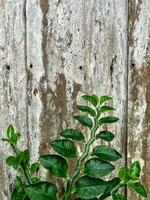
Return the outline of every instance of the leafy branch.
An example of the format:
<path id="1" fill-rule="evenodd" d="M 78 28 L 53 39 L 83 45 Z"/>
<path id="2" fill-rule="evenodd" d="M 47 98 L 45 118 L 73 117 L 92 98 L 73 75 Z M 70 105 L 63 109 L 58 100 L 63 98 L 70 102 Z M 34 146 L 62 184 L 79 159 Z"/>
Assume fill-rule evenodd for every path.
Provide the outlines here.
<path id="1" fill-rule="evenodd" d="M 16 155 L 17 156 L 9 156 L 6 161 L 7 164 L 11 166 L 16 170 L 24 174 L 24 178 L 17 176 L 14 185 L 14 189 L 11 200 L 49 200 L 47 199 L 58 200 L 58 189 L 56 185 L 52 183 L 41 181 L 36 172 L 39 170 L 40 165 L 49 171 L 52 176 L 61 179 L 61 178 L 66 179 L 64 195 L 59 199 L 65 200 L 76 199 L 80 200 L 84 199 L 95 200 L 104 200 L 111 196 L 112 200 L 126 200 L 125 196 L 119 192 L 120 188 L 127 186 L 129 189 L 133 189 L 135 192 L 144 197 L 147 197 L 147 193 L 140 181 L 140 174 L 141 170 L 139 162 L 135 161 L 130 167 L 121 167 L 118 173 L 118 177 L 106 181 L 104 177 L 111 173 L 115 168 L 114 162 L 118 160 L 122 157 L 118 151 L 107 145 L 101 145 L 94 146 L 94 142 L 97 140 L 101 140 L 107 142 L 111 142 L 116 135 L 108 130 L 100 130 L 100 127 L 104 124 L 111 124 L 116 122 L 120 119 L 115 116 L 107 116 L 102 114 L 116 110 L 112 107 L 105 104 L 113 98 L 106 96 L 97 97 L 95 94 L 90 95 L 83 95 L 82 98 L 92 106 L 82 105 L 77 105 L 77 109 L 85 114 L 81 115 L 75 115 L 73 118 L 89 129 L 90 138 L 87 142 L 83 134 L 79 129 L 67 128 L 60 133 L 61 139 L 50 141 L 50 146 L 55 150 L 56 154 L 50 155 L 41 155 L 38 162 L 30 164 L 30 156 L 28 150 L 22 151 L 17 148 L 17 142 L 21 134 L 16 133 L 12 125 L 9 126 L 7 130 L 7 138 L 3 139 L 11 145 Z M 72 159 L 76 160 L 76 165 L 72 173 L 73 174 L 68 174 L 68 159 Z M 81 156 L 78 155 L 74 141 L 81 142 L 84 144 L 84 149 Z"/>

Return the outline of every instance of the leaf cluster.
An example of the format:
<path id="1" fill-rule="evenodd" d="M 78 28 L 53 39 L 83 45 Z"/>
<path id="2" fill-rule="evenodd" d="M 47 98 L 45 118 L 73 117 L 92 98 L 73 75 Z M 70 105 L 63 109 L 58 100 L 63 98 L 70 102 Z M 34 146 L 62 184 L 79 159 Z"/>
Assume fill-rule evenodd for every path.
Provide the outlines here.
<path id="1" fill-rule="evenodd" d="M 60 138 L 49 142 L 49 146 L 57 153 L 53 154 L 41 155 L 38 162 L 31 164 L 29 151 L 27 150 L 22 151 L 17 148 L 17 144 L 20 134 L 16 133 L 12 125 L 9 126 L 7 130 L 7 138 L 2 139 L 11 145 L 14 150 L 15 154 L 8 157 L 6 163 L 11 166 L 16 170 L 24 174 L 25 178 L 17 176 L 14 182 L 14 189 L 11 200 L 49 200 L 47 199 L 58 200 L 58 196 L 59 188 L 55 184 L 43 181 L 38 177 L 37 172 L 40 166 L 44 167 L 50 174 L 52 176 L 58 179 L 63 179 L 65 182 L 65 190 L 61 200 L 69 200 L 74 197 L 79 200 L 85 199 L 86 200 L 104 200 L 111 196 L 112 200 L 126 200 L 125 196 L 119 192 L 120 188 L 126 186 L 142 196 L 147 198 L 147 193 L 140 181 L 140 175 L 141 169 L 138 161 L 135 161 L 129 168 L 123 167 L 119 169 L 118 176 L 110 180 L 106 180 L 105 176 L 109 175 L 115 168 L 115 161 L 119 160 L 122 156 L 117 150 L 110 146 L 109 142 L 113 141 L 115 134 L 108 130 L 101 128 L 103 124 L 112 124 L 118 121 L 118 117 L 110 115 L 115 109 L 108 105 L 105 104 L 113 98 L 106 96 L 99 97 L 93 94 L 91 95 L 83 95 L 82 99 L 86 101 L 89 105 L 77 105 L 78 110 L 81 114 L 73 116 L 74 120 L 78 121 L 83 126 L 89 129 L 90 135 L 89 140 L 86 139 L 83 132 L 78 129 L 70 128 L 63 130 L 60 134 Z M 71 175 L 68 171 L 69 160 L 76 160 L 76 165 Z M 79 156 L 76 146 L 77 143 L 82 143 L 84 146 L 83 154 Z M 100 143 L 95 146 L 95 141 L 105 141 L 105 146 Z"/>

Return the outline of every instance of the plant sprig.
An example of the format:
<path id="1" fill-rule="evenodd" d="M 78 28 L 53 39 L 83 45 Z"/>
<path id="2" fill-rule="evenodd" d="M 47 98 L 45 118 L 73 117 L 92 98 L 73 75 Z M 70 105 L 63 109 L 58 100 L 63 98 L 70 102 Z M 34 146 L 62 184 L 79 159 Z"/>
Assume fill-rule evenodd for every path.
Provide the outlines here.
<path id="1" fill-rule="evenodd" d="M 59 199 L 66 200 L 70 200 L 74 197 L 79 200 L 85 199 L 94 200 L 104 200 L 111 196 L 112 200 L 126 200 L 125 195 L 119 192 L 120 188 L 127 186 L 128 188 L 132 189 L 141 196 L 147 197 L 147 193 L 140 181 L 140 175 L 141 169 L 138 161 L 133 162 L 130 167 L 121 167 L 118 173 L 118 177 L 106 181 L 104 177 L 111 173 L 115 168 L 114 162 L 118 160 L 122 157 L 118 151 L 108 145 L 100 145 L 95 146 L 94 143 L 97 140 L 102 140 L 106 142 L 111 142 L 116 135 L 108 130 L 102 130 L 100 129 L 103 124 L 111 124 L 116 122 L 120 119 L 118 117 L 109 115 L 107 116 L 102 114 L 115 110 L 114 108 L 104 104 L 113 98 L 106 96 L 99 97 L 93 94 L 91 95 L 83 95 L 82 98 L 92 106 L 82 105 L 77 105 L 77 109 L 84 114 L 82 115 L 76 115 L 72 117 L 84 126 L 89 129 L 90 135 L 89 139 L 87 142 L 84 135 L 80 130 L 72 128 L 67 128 L 60 133 L 61 139 L 50 141 L 50 147 L 53 148 L 56 154 L 48 155 L 41 155 L 39 158 L 39 162 L 31 164 L 29 152 L 28 150 L 22 151 L 17 148 L 17 144 L 20 134 L 15 132 L 12 125 L 9 126 L 7 130 L 7 138 L 3 139 L 3 140 L 8 142 L 12 147 L 16 155 L 7 157 L 6 163 L 18 171 L 22 171 L 25 177 L 25 180 L 21 177 L 17 176 L 14 185 L 14 191 L 12 194 L 12 200 L 38 200 L 36 199 L 45 200 L 58 200 L 58 189 L 56 185 L 52 183 L 41 181 L 38 176 L 32 176 L 39 168 L 41 164 L 46 169 L 47 169 L 52 176 L 57 178 L 66 180 L 64 195 Z M 72 173 L 73 174 L 68 174 L 68 159 L 72 159 L 76 160 L 76 165 Z M 84 148 L 83 153 L 79 157 L 74 141 L 84 143 Z"/>

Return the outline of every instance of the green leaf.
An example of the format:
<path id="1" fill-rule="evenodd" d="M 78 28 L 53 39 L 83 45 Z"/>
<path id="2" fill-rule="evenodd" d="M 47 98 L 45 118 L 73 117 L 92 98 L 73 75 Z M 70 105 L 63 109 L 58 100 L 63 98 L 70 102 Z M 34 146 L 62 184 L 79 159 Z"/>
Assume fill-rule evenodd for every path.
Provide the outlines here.
<path id="1" fill-rule="evenodd" d="M 99 145 L 95 147 L 94 148 L 92 154 L 92 156 L 96 156 L 100 158 L 102 160 L 111 161 L 115 161 L 121 158 L 122 157 L 120 153 L 117 152 L 114 148 L 103 145 Z"/>
<path id="2" fill-rule="evenodd" d="M 89 176 L 97 178 L 99 178 L 103 176 L 106 176 L 107 175 L 115 169 L 114 165 L 111 164 L 105 161 L 103 161 L 98 158 L 93 158 L 89 160 L 85 163 L 85 166 L 84 173 L 88 175 Z"/>
<path id="3" fill-rule="evenodd" d="M 85 112 L 89 114 L 94 117 L 96 116 L 96 112 L 91 108 L 87 106 L 81 105 L 77 105 L 77 109 L 83 112 Z"/>
<path id="4" fill-rule="evenodd" d="M 138 161 L 136 161 L 131 165 L 129 173 L 131 179 L 134 180 L 138 180 L 140 176 L 141 169 L 140 165 Z"/>
<path id="5" fill-rule="evenodd" d="M 101 194 L 105 190 L 106 186 L 106 182 L 104 180 L 96 178 L 94 178 L 87 176 L 83 176 L 79 178 L 75 184 L 76 188 L 75 194 L 76 192 L 77 196 L 83 199 L 91 199 L 96 197 Z"/>
<path id="6" fill-rule="evenodd" d="M 33 176 L 32 178 L 31 176 L 32 182 L 32 183 L 36 183 L 41 182 L 40 178 L 39 178 L 35 176 Z"/>
<path id="7" fill-rule="evenodd" d="M 57 153 L 68 158 L 75 158 L 77 157 L 76 153 L 76 149 L 74 143 L 71 141 L 67 139 L 60 139 L 52 141 L 51 140 L 50 144 Z"/>
<path id="8" fill-rule="evenodd" d="M 7 131 L 7 136 L 9 140 L 9 142 L 10 142 L 16 145 L 17 144 L 17 140 L 20 138 L 20 134 L 19 133 L 15 133 L 14 128 L 12 125 L 9 125 Z"/>
<path id="9" fill-rule="evenodd" d="M 107 186 L 104 192 L 100 197 L 99 200 L 103 200 L 112 195 L 111 194 L 111 193 L 114 188 L 119 185 L 120 181 L 121 180 L 117 177 L 116 177 L 111 180 L 106 182 L 106 186 Z M 116 190 L 115 192 L 117 192 Z"/>
<path id="10" fill-rule="evenodd" d="M 17 176 L 14 181 L 15 188 L 17 189 L 23 186 L 23 184 L 21 178 Z"/>
<path id="11" fill-rule="evenodd" d="M 86 126 L 90 128 L 94 125 L 93 124 L 92 120 L 88 117 L 84 115 L 80 116 L 82 115 L 77 115 L 72 117 L 77 120 L 84 126 Z"/>
<path id="12" fill-rule="evenodd" d="M 11 140 L 14 134 L 14 128 L 12 124 L 10 124 L 7 129 L 7 135 L 8 139 L 10 139 Z"/>
<path id="13" fill-rule="evenodd" d="M 124 195 L 120 194 L 117 194 L 113 193 L 112 196 L 112 200 L 127 200 L 127 199 Z"/>
<path id="14" fill-rule="evenodd" d="M 25 192 L 23 187 L 17 189 L 16 188 L 14 189 L 11 195 L 11 200 L 25 200 L 26 194 L 26 192 Z"/>
<path id="15" fill-rule="evenodd" d="M 67 172 L 68 166 L 67 162 L 63 157 L 56 155 L 42 155 L 44 156 L 40 156 L 40 161 L 43 167 L 49 170 L 52 175 L 56 177 L 65 178 L 67 176 Z"/>
<path id="16" fill-rule="evenodd" d="M 23 159 L 23 152 L 20 152 L 16 157 L 14 156 L 9 156 L 6 160 L 7 165 L 11 166 L 16 170 L 17 170 L 21 163 Z"/>
<path id="17" fill-rule="evenodd" d="M 112 100 L 112 97 L 106 96 L 101 96 L 99 99 L 99 103 L 101 104 L 107 101 Z"/>
<path id="18" fill-rule="evenodd" d="M 81 98 L 87 101 L 92 104 L 92 105 L 96 107 L 98 103 L 99 100 L 97 96 L 93 94 L 91 95 L 83 95 Z"/>
<path id="19" fill-rule="evenodd" d="M 119 119 L 119 118 L 111 116 L 106 116 L 108 117 L 103 117 L 99 120 L 99 124 L 112 123 L 114 123 L 118 121 Z"/>
<path id="20" fill-rule="evenodd" d="M 114 137 L 115 137 L 113 133 L 108 131 L 103 131 L 99 132 L 96 136 L 96 139 L 100 139 L 104 140 L 108 142 L 112 141 Z"/>
<path id="21" fill-rule="evenodd" d="M 30 199 L 31 200 L 49 200 L 47 199 L 53 200 L 57 200 L 57 194 L 58 190 L 56 186 L 57 185 L 51 184 L 53 183 L 44 182 L 40 182 L 38 183 L 32 184 L 26 187 L 25 190 Z"/>
<path id="22" fill-rule="evenodd" d="M 22 152 L 23 154 L 23 162 L 27 164 L 28 166 L 30 159 L 29 149 L 28 151 L 27 149 Z"/>
<path id="23" fill-rule="evenodd" d="M 144 197 L 147 197 L 147 193 L 143 185 L 139 182 L 132 182 L 134 183 L 130 183 L 129 182 L 128 187 L 134 189 L 135 191 L 135 192 Z"/>
<path id="24" fill-rule="evenodd" d="M 38 171 L 40 167 L 40 163 L 36 162 L 38 163 L 33 163 L 30 168 L 30 172 L 33 173 L 37 172 Z"/>
<path id="25" fill-rule="evenodd" d="M 61 136 L 67 138 L 79 141 L 85 141 L 85 139 L 81 131 L 74 129 L 67 129 L 63 131 L 60 133 Z"/>
<path id="26" fill-rule="evenodd" d="M 126 167 L 121 167 L 119 170 L 119 176 L 120 180 L 124 183 L 128 182 L 130 180 L 129 173 L 129 169 Z"/>
<path id="27" fill-rule="evenodd" d="M 109 106 L 103 106 L 99 108 L 99 112 L 103 113 L 103 112 L 115 110 L 113 107 Z"/>

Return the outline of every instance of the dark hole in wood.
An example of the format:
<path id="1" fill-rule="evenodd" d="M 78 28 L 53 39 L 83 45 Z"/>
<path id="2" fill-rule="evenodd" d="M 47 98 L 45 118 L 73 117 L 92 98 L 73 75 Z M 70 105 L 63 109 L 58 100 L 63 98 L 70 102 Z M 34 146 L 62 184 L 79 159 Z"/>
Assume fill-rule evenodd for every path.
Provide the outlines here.
<path id="1" fill-rule="evenodd" d="M 33 68 L 33 64 L 30 64 L 30 68 Z"/>
<path id="2" fill-rule="evenodd" d="M 6 65 L 6 69 L 9 70 L 10 70 L 10 66 L 8 65 Z"/>
<path id="3" fill-rule="evenodd" d="M 132 67 L 135 67 L 135 63 L 132 63 Z"/>
<path id="4" fill-rule="evenodd" d="M 79 66 L 79 69 L 82 70 L 82 66 Z"/>

